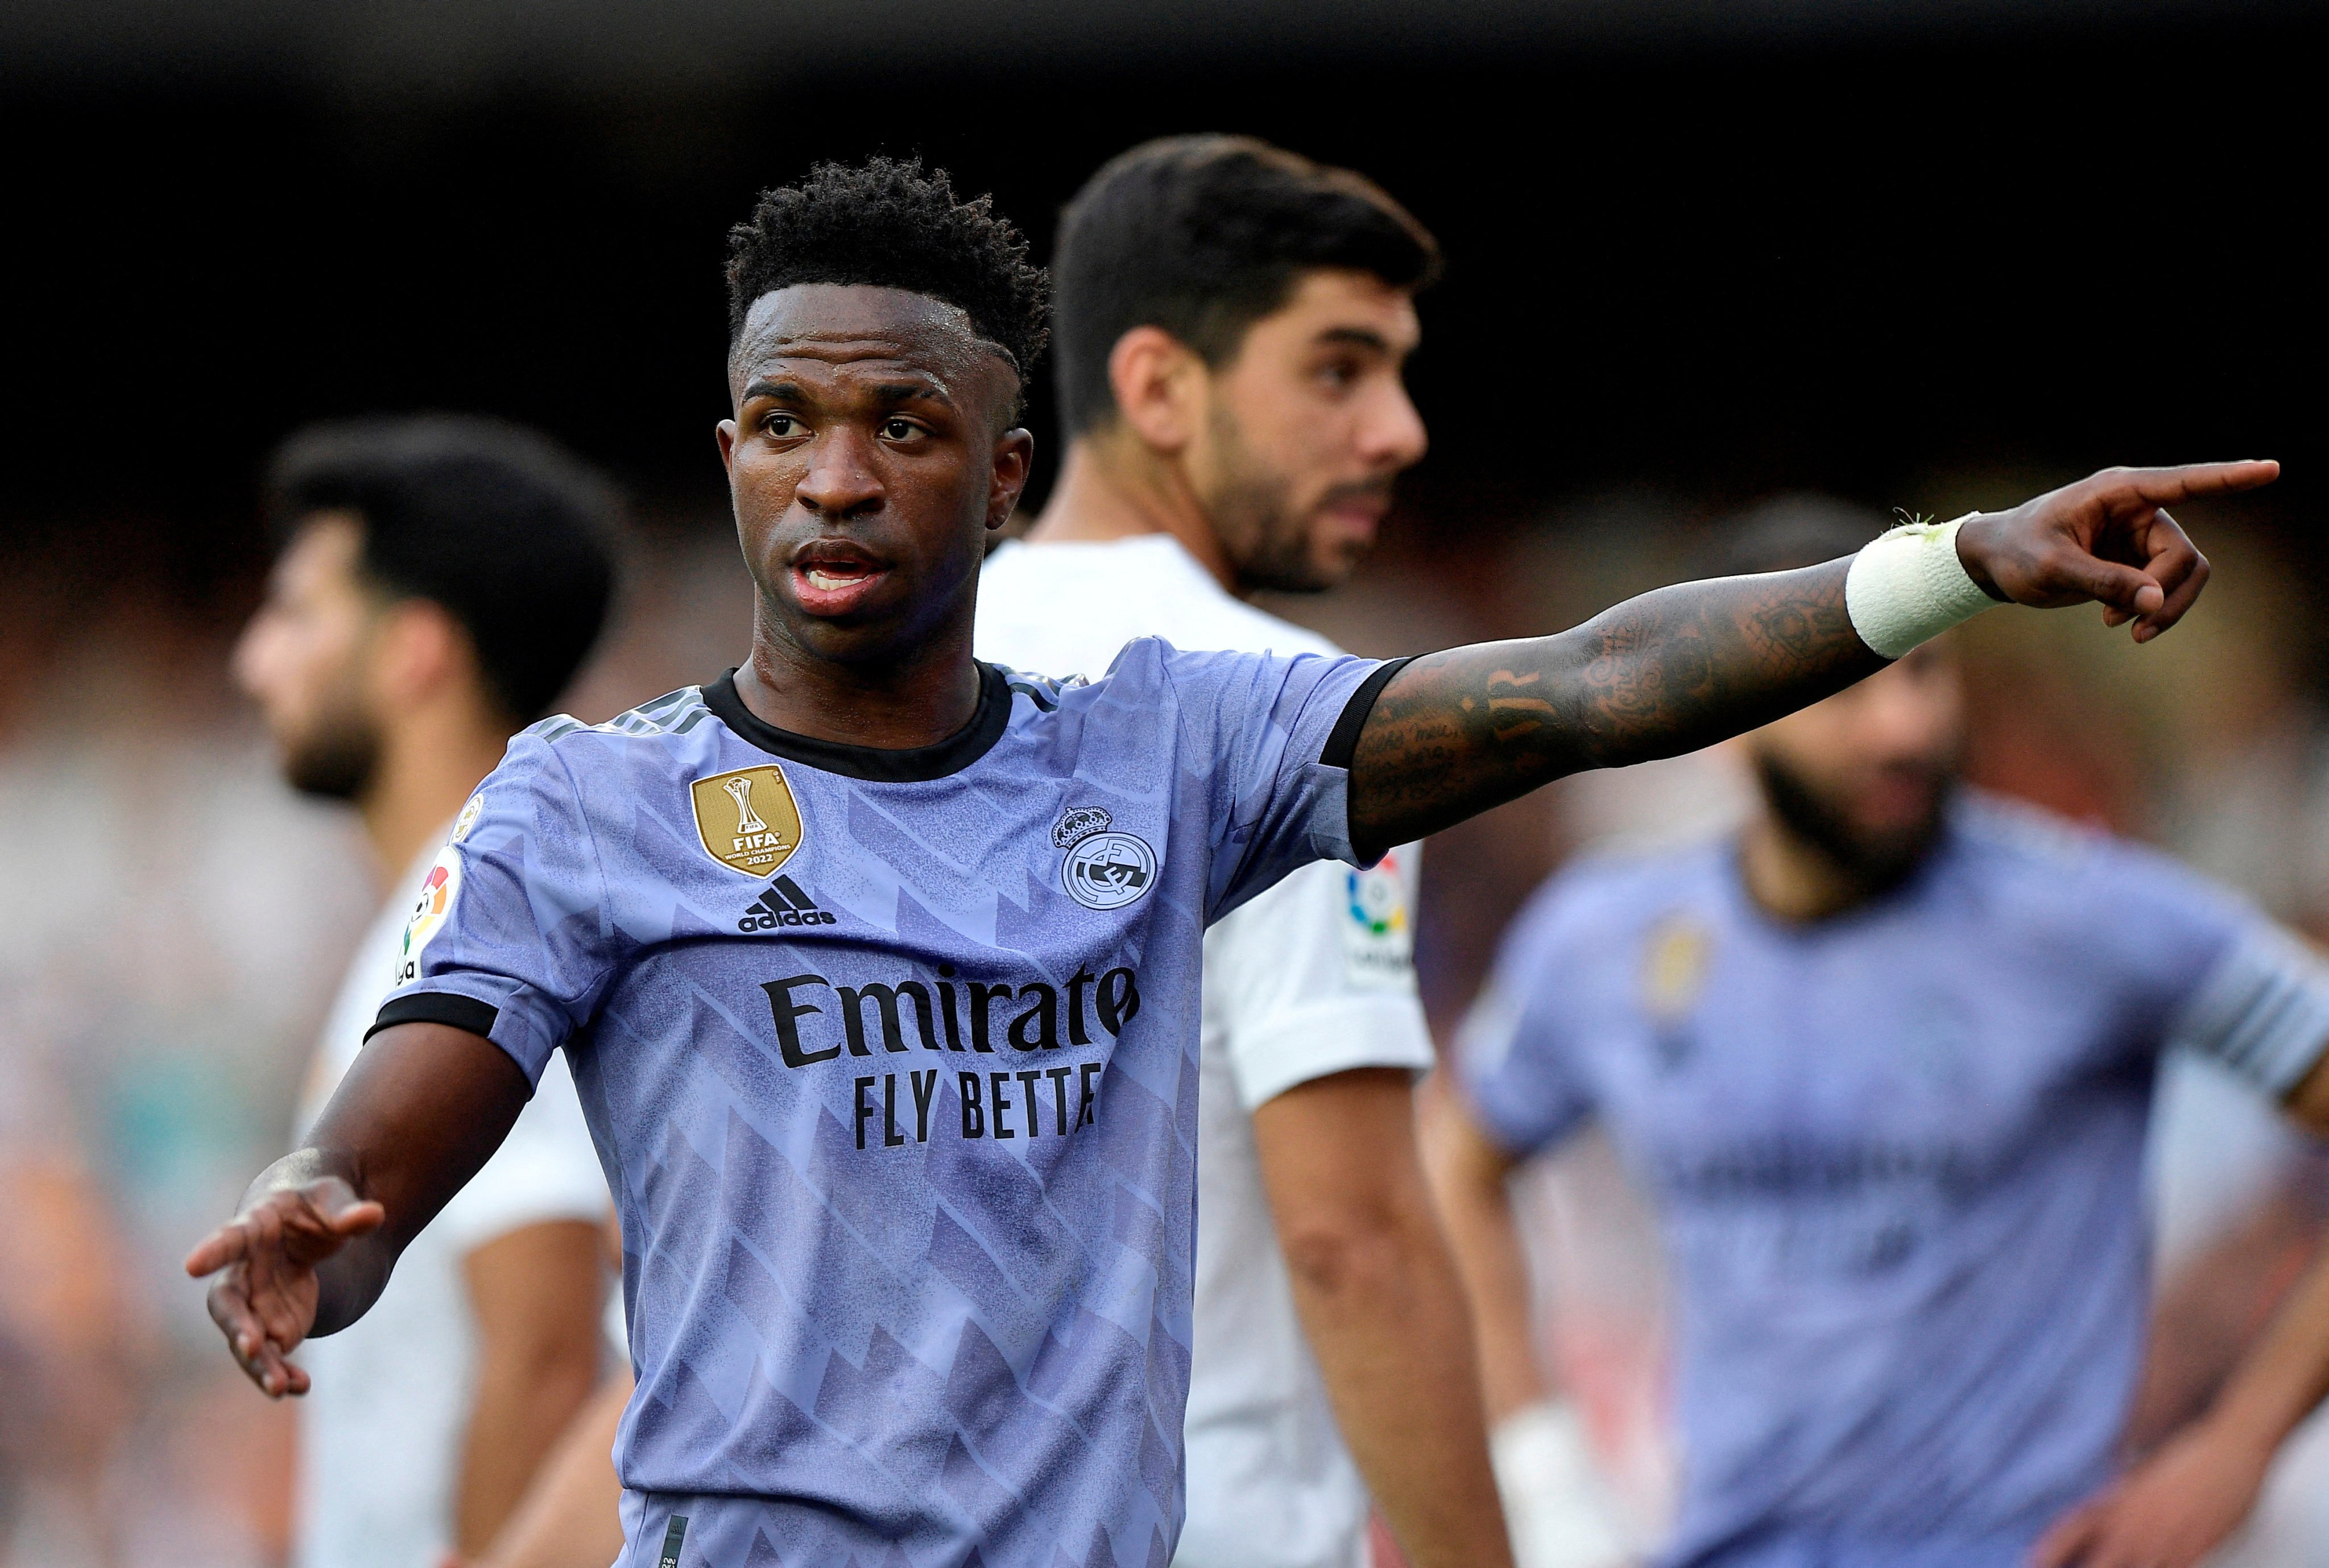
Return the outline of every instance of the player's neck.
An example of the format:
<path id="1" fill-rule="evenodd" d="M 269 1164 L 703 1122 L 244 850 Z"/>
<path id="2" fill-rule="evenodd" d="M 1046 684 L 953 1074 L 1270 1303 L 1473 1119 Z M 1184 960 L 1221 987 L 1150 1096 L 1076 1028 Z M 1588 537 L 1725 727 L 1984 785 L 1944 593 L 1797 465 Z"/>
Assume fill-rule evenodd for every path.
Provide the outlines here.
<path id="1" fill-rule="evenodd" d="M 382 753 L 372 784 L 356 804 L 382 885 L 392 885 L 445 828 L 482 779 L 498 763 L 508 740 L 501 727 L 473 713 L 430 711 L 406 715 L 383 736 Z"/>
<path id="2" fill-rule="evenodd" d="M 1741 875 L 1749 896 L 1768 915 L 1790 923 L 1807 923 L 1834 918 L 1870 901 L 1881 892 L 1818 845 L 1791 831 L 1767 810 L 1752 817 L 1741 836 L 1739 855 Z"/>
<path id="3" fill-rule="evenodd" d="M 981 686 L 971 652 L 970 619 L 966 606 L 957 620 L 894 657 L 846 661 L 817 656 L 787 636 L 763 607 L 756 615 L 751 656 L 734 675 L 738 696 L 751 713 L 777 729 L 823 741 L 881 750 L 907 750 L 940 743 L 969 723 L 976 710 Z"/>
<path id="4" fill-rule="evenodd" d="M 1079 438 L 1069 449 L 1059 477 L 1040 517 L 1025 536 L 1029 543 L 1105 542 L 1160 534 L 1172 535 L 1228 592 L 1240 592 L 1231 565 L 1209 517 L 1179 465 L 1155 453 L 1128 431 L 1120 429 Z"/>

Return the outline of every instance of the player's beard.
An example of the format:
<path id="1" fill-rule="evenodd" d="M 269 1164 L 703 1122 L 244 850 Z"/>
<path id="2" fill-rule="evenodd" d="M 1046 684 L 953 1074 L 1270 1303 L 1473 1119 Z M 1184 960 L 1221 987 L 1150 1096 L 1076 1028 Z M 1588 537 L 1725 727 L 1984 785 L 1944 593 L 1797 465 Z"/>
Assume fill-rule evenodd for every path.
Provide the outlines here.
<path id="1" fill-rule="evenodd" d="M 1814 784 L 1771 752 L 1757 751 L 1754 763 L 1765 799 L 1774 817 L 1789 834 L 1820 852 L 1865 894 L 1873 895 L 1900 885 L 1923 863 L 1939 834 L 1955 781 L 1953 770 L 1945 767 L 1933 770 L 1930 809 L 1915 824 L 1890 831 L 1872 831 L 1854 823 L 1848 813 Z"/>
<path id="2" fill-rule="evenodd" d="M 1320 592 L 1338 585 L 1356 563 L 1356 552 L 1350 561 L 1321 566 L 1308 514 L 1295 510 L 1293 480 L 1271 468 L 1248 447 L 1235 420 L 1225 408 L 1217 407 L 1212 413 L 1213 434 L 1222 477 L 1206 502 L 1208 515 L 1243 591 Z M 1374 495 L 1389 488 L 1389 477 L 1332 487 L 1318 499 L 1317 510 L 1355 495 Z"/>
<path id="3" fill-rule="evenodd" d="M 368 713 L 352 672 L 339 682 L 320 706 L 316 720 L 304 733 L 286 741 L 283 766 L 286 779 L 301 793 L 323 798 L 345 801 L 360 800 L 371 790 L 378 773 L 382 748 L 381 727 Z"/>

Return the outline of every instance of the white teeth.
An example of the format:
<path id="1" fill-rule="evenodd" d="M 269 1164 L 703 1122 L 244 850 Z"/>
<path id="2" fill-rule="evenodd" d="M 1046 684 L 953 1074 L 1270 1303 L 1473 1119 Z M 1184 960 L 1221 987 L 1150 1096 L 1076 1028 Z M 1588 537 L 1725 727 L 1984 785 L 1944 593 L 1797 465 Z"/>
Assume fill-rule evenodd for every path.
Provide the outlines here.
<path id="1" fill-rule="evenodd" d="M 863 581 L 863 578 L 859 575 L 841 576 L 811 567 L 806 570 L 805 574 L 811 585 L 821 590 L 829 590 Z"/>

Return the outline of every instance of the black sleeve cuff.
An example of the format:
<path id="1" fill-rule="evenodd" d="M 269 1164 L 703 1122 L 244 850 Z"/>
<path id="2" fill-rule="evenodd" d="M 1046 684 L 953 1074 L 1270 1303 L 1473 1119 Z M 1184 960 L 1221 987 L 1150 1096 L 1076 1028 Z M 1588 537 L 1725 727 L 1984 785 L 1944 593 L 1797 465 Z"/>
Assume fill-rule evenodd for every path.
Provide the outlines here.
<path id="1" fill-rule="evenodd" d="M 1413 661 L 1415 655 L 1391 659 L 1372 671 L 1349 699 L 1329 735 L 1319 758 L 1321 764 L 1348 770 L 1363 724 L 1381 693 L 1399 671 Z"/>
<path id="2" fill-rule="evenodd" d="M 423 993 L 392 998 L 383 1005 L 373 1025 L 366 1031 L 366 1042 L 381 1030 L 400 1024 L 423 1022 L 447 1025 L 488 1038 L 499 1015 L 497 1007 L 466 996 L 448 993 Z"/>

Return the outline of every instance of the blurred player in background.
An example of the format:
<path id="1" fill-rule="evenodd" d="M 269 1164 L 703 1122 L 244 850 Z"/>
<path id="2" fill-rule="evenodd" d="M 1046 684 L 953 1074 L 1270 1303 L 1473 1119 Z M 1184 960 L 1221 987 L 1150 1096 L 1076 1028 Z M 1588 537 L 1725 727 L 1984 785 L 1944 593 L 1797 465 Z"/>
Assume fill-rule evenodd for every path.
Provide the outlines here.
<path id="1" fill-rule="evenodd" d="M 1456 1055 L 1427 1096 L 1429 1158 L 1474 1299 L 1491 1412 L 1524 1427 L 1541 1398 L 1522 1258 L 1504 1191 L 1513 1166 L 1598 1117 L 1657 1204 L 1676 1273 L 1683 1509 L 1668 1562 L 1738 1568 L 1971 1568 L 2027 1561 L 2098 1568 L 2185 1568 L 2243 1518 L 2277 1444 L 2329 1387 L 2329 1270 L 2307 1283 L 2206 1415 L 2122 1482 L 2112 1475 L 2141 1360 L 2149 1289 L 2143 1151 L 2159 1053 L 2178 1044 L 2217 1057 L 2317 1130 L 2329 1126 L 2329 968 L 2255 912 L 2154 854 L 1954 789 L 1964 724 L 1957 665 L 1947 640 L 1925 644 L 1870 681 L 1744 737 L 1762 807 L 1740 836 L 1668 856 L 1587 863 L 1554 878 L 1518 919 Z M 1882 522 L 1829 503 L 1797 503 L 1754 514 L 1735 527 L 1733 571 L 1785 570 L 1864 543 Z"/>
<path id="2" fill-rule="evenodd" d="M 288 539 L 234 658 L 236 676 L 260 707 L 295 789 L 355 806 L 389 899 L 356 951 L 319 1045 L 298 1118 L 303 1135 L 354 1059 L 380 1004 L 407 967 L 401 943 L 412 910 L 448 892 L 427 879 L 440 845 L 469 827 L 462 808 L 515 731 L 539 715 L 567 685 L 599 635 L 613 585 L 610 492 L 582 466 L 533 434 L 482 420 L 425 417 L 325 426 L 294 438 L 275 459 L 269 500 Z M 316 1385 L 302 1409 L 297 1560 L 306 1568 L 432 1568 L 448 1548 L 482 1546 L 503 1524 L 542 1457 L 593 1387 L 601 1362 L 608 1189 L 565 1066 L 554 1064 L 498 1152 L 403 1256 L 394 1280 L 365 1321 L 301 1352 Z"/>
<path id="3" fill-rule="evenodd" d="M 1419 335 L 1413 297 L 1437 272 L 1437 245 L 1409 214 L 1366 180 L 1247 139 L 1212 136 L 1150 142 L 1103 167 L 1065 209 L 1053 258 L 1056 374 L 1066 451 L 1057 487 L 1025 543 L 1005 543 L 985 562 L 976 639 L 983 656 L 1055 675 L 1103 673 L 1129 638 L 1157 635 L 1183 647 L 1339 653 L 1321 638 L 1242 602 L 1256 589 L 1311 592 L 1342 581 L 1372 542 L 1397 474 L 1423 456 L 1426 433 L 1400 378 Z M 1409 845 L 1366 872 L 1328 863 L 1306 867 L 1213 925 L 1204 938 L 1195 1330 L 1187 1412 L 1187 1516 L 1174 1561 L 1197 1568 L 1348 1568 L 1365 1560 L 1370 1487 L 1406 1554 L 1424 1568 L 1504 1561 L 1506 1547 L 1484 1443 L 1462 1289 L 1433 1214 L 1413 1136 L 1412 1077 L 1433 1062 L 1410 958 L 1417 852 Z"/>

